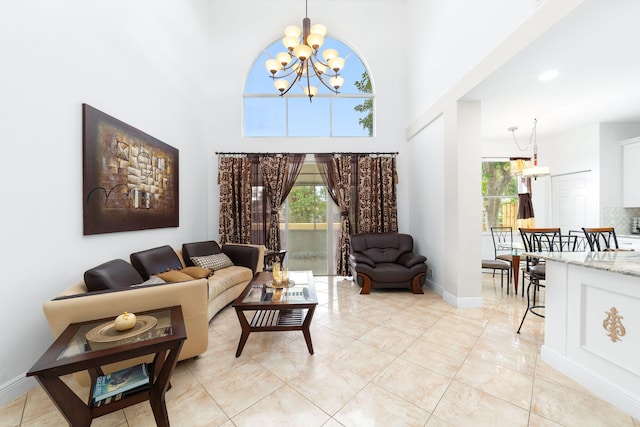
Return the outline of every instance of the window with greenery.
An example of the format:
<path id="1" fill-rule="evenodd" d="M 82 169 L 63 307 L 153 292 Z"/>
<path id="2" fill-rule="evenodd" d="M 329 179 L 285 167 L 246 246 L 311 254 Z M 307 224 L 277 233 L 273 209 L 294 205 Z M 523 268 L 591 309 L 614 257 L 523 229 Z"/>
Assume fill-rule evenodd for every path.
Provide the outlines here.
<path id="1" fill-rule="evenodd" d="M 341 74 L 345 81 L 338 94 L 333 94 L 320 83 L 319 89 L 312 101 L 304 94 L 302 85 L 295 86 L 284 96 L 280 96 L 264 65 L 266 60 L 274 58 L 280 52 L 285 50 L 280 40 L 273 43 L 260 54 L 252 66 L 245 85 L 243 105 L 243 125 L 245 137 L 371 137 L 374 133 L 374 94 L 369 73 L 362 61 L 349 47 L 337 40 L 327 36 L 321 49 L 334 48 L 347 60 Z"/>
<path id="2" fill-rule="evenodd" d="M 315 163 L 309 162 L 304 165 L 285 203 L 282 207 L 280 216 L 283 239 L 286 243 L 288 268 L 294 270 L 310 270 L 319 275 L 325 275 L 332 271 L 336 248 L 335 241 L 339 227 L 339 213 L 336 206 L 330 198 Z"/>
<path id="3" fill-rule="evenodd" d="M 517 229 L 518 195 L 518 178 L 510 173 L 510 163 L 509 159 L 484 159 L 482 163 L 482 188 L 483 208 L 482 231 L 489 231 L 492 226 L 510 226 Z"/>

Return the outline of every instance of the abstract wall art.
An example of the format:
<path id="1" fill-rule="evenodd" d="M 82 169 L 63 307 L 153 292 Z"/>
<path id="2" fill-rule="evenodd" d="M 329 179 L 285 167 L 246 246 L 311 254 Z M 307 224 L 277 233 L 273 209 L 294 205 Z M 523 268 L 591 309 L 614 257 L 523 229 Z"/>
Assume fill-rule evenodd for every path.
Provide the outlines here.
<path id="1" fill-rule="evenodd" d="M 83 231 L 84 235 L 179 226 L 179 154 L 178 150 L 139 130 L 86 104 L 83 104 Z"/>

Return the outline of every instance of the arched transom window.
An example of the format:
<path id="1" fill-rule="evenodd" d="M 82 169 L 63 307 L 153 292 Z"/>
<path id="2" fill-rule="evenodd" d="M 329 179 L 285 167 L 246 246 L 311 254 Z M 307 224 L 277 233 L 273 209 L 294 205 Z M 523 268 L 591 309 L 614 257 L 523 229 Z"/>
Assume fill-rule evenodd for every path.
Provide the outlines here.
<path id="1" fill-rule="evenodd" d="M 374 96 L 370 74 L 359 57 L 348 46 L 333 38 L 327 36 L 322 49 L 329 48 L 336 49 L 346 62 L 341 74 L 345 81 L 338 94 L 334 94 L 320 83 L 318 92 L 311 101 L 304 92 L 302 84 L 298 83 L 283 97 L 276 88 L 265 67 L 266 60 L 275 58 L 278 53 L 286 50 L 279 39 L 270 45 L 256 58 L 247 79 L 244 92 L 243 115 L 244 137 L 369 137 L 374 135 Z"/>

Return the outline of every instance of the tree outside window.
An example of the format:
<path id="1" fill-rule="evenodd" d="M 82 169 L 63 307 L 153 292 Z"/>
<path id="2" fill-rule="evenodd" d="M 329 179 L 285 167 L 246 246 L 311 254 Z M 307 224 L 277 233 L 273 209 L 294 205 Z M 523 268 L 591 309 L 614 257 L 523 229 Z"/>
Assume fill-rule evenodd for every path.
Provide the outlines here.
<path id="1" fill-rule="evenodd" d="M 517 227 L 518 195 L 518 184 L 517 177 L 510 174 L 510 160 L 483 160 L 482 165 L 482 188 L 483 208 L 482 231 L 489 231 L 491 227 L 498 226 L 509 226 L 515 228 Z"/>

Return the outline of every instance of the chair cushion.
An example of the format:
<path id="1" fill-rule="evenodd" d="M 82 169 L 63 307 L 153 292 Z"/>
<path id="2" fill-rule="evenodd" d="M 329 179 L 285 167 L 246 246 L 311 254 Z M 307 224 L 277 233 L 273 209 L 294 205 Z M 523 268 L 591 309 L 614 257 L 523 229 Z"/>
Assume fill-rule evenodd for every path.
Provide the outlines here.
<path id="1" fill-rule="evenodd" d="M 511 268 L 511 265 L 505 261 L 499 260 L 482 260 L 482 268 L 493 269 L 498 269 L 507 270 Z"/>
<path id="2" fill-rule="evenodd" d="M 116 259 L 104 263 L 92 268 L 84 273 L 84 280 L 88 291 L 92 292 L 110 289 L 121 289 L 128 288 L 132 285 L 143 282 L 143 278 L 135 268 L 124 260 L 120 259 Z"/>
<path id="3" fill-rule="evenodd" d="M 395 262 L 402 253 L 396 248 L 371 248 L 362 252 L 377 264 L 378 263 L 391 263 Z"/>
<path id="4" fill-rule="evenodd" d="M 179 270 L 183 267 L 180 259 L 174 249 L 167 245 L 142 251 L 133 253 L 130 256 L 131 263 L 144 279 L 145 281 L 152 275 L 164 272 L 170 269 L 175 270 Z"/>
<path id="5" fill-rule="evenodd" d="M 537 278 L 544 279 L 546 276 L 546 265 L 544 264 L 537 264 L 539 265 L 532 266 L 530 269 L 529 274 Z"/>
<path id="6" fill-rule="evenodd" d="M 418 264 L 412 268 L 408 268 L 396 263 L 377 263 L 374 269 L 366 265 L 358 269 L 358 271 L 371 277 L 375 282 L 388 283 L 394 283 L 410 281 L 418 272 L 427 272 L 426 264 Z"/>

